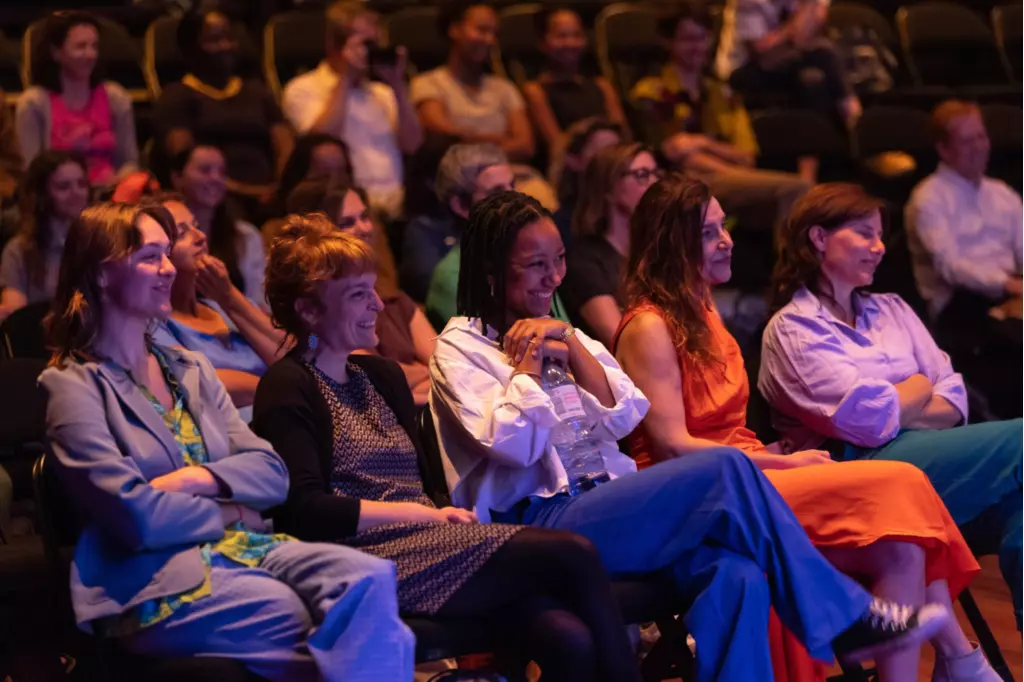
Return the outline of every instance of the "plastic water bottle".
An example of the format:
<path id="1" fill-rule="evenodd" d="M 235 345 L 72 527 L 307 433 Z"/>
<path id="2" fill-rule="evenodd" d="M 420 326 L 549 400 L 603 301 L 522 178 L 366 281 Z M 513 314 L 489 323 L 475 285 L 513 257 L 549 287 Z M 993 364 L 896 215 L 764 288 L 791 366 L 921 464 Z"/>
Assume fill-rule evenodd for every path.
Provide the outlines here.
<path id="1" fill-rule="evenodd" d="M 561 423 L 552 430 L 551 440 L 566 471 L 569 483 L 568 491 L 570 495 L 576 495 L 610 480 L 601 455 L 599 442 L 593 438 L 587 425 L 587 418 L 577 386 L 557 361 L 547 360 L 544 364 L 542 374 L 542 387 L 551 399 Z"/>

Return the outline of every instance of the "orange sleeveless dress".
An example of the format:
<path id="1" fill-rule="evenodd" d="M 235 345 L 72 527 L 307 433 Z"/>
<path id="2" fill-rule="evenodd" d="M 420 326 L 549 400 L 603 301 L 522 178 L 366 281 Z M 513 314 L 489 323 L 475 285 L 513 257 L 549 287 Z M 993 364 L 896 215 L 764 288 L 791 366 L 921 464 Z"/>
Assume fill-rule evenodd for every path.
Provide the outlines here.
<path id="1" fill-rule="evenodd" d="M 849 549 L 866 546 L 883 539 L 913 542 L 926 551 L 926 583 L 945 578 L 953 599 L 981 570 L 948 511 L 923 472 L 907 463 L 883 461 L 857 461 L 763 472 L 791 508 L 811 540 L 817 547 Z M 679 358 L 687 429 L 692 436 L 730 445 L 749 453 L 766 452 L 766 448 L 745 425 L 750 389 L 740 348 L 714 309 L 708 313 L 712 354 L 721 361 L 710 368 L 697 367 L 685 357 Z M 777 682 L 803 682 L 824 679 L 825 667 L 813 661 L 795 638 L 782 627 L 773 614 L 771 627 L 773 664 Z M 650 439 L 642 424 L 629 436 L 630 452 L 640 469 L 654 464 Z M 640 312 L 660 313 L 656 307 L 647 303 L 625 313 L 613 342 L 613 352 L 623 328 Z"/>

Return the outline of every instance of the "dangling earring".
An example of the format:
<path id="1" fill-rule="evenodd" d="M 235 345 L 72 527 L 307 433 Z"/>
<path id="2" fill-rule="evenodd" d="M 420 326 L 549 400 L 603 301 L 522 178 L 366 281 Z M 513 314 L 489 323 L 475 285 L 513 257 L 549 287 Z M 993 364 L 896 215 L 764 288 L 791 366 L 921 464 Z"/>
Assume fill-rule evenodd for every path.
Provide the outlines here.
<path id="1" fill-rule="evenodd" d="M 318 337 L 314 334 L 309 334 L 307 341 L 307 346 L 309 350 L 316 350 L 319 342 Z"/>

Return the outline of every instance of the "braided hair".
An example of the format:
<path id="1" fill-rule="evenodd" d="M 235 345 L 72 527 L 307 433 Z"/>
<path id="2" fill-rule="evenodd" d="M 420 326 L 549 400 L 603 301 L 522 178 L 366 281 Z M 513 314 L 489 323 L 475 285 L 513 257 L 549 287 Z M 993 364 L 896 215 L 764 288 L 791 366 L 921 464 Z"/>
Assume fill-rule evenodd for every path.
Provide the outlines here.
<path id="1" fill-rule="evenodd" d="M 459 315 L 480 319 L 485 329 L 488 325 L 497 330 L 499 344 L 509 327 L 506 315 L 507 306 L 506 285 L 509 256 L 519 232 L 525 227 L 544 218 L 551 219 L 551 214 L 536 199 L 515 191 L 506 191 L 491 196 L 476 204 L 470 212 L 468 225 L 461 239 L 460 269 L 457 293 L 457 311 Z"/>

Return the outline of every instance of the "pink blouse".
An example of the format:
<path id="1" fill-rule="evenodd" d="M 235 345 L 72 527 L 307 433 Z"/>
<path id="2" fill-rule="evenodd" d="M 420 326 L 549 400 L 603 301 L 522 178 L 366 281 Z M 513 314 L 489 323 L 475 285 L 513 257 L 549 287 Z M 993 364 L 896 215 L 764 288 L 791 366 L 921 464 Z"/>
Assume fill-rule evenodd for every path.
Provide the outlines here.
<path id="1" fill-rule="evenodd" d="M 107 184 L 115 176 L 114 160 L 116 141 L 112 125 L 111 110 L 106 90 L 101 83 L 94 88 L 85 107 L 80 110 L 70 110 L 59 93 L 49 92 L 51 111 L 51 148 L 78 152 L 85 157 L 90 182 L 93 186 Z"/>

